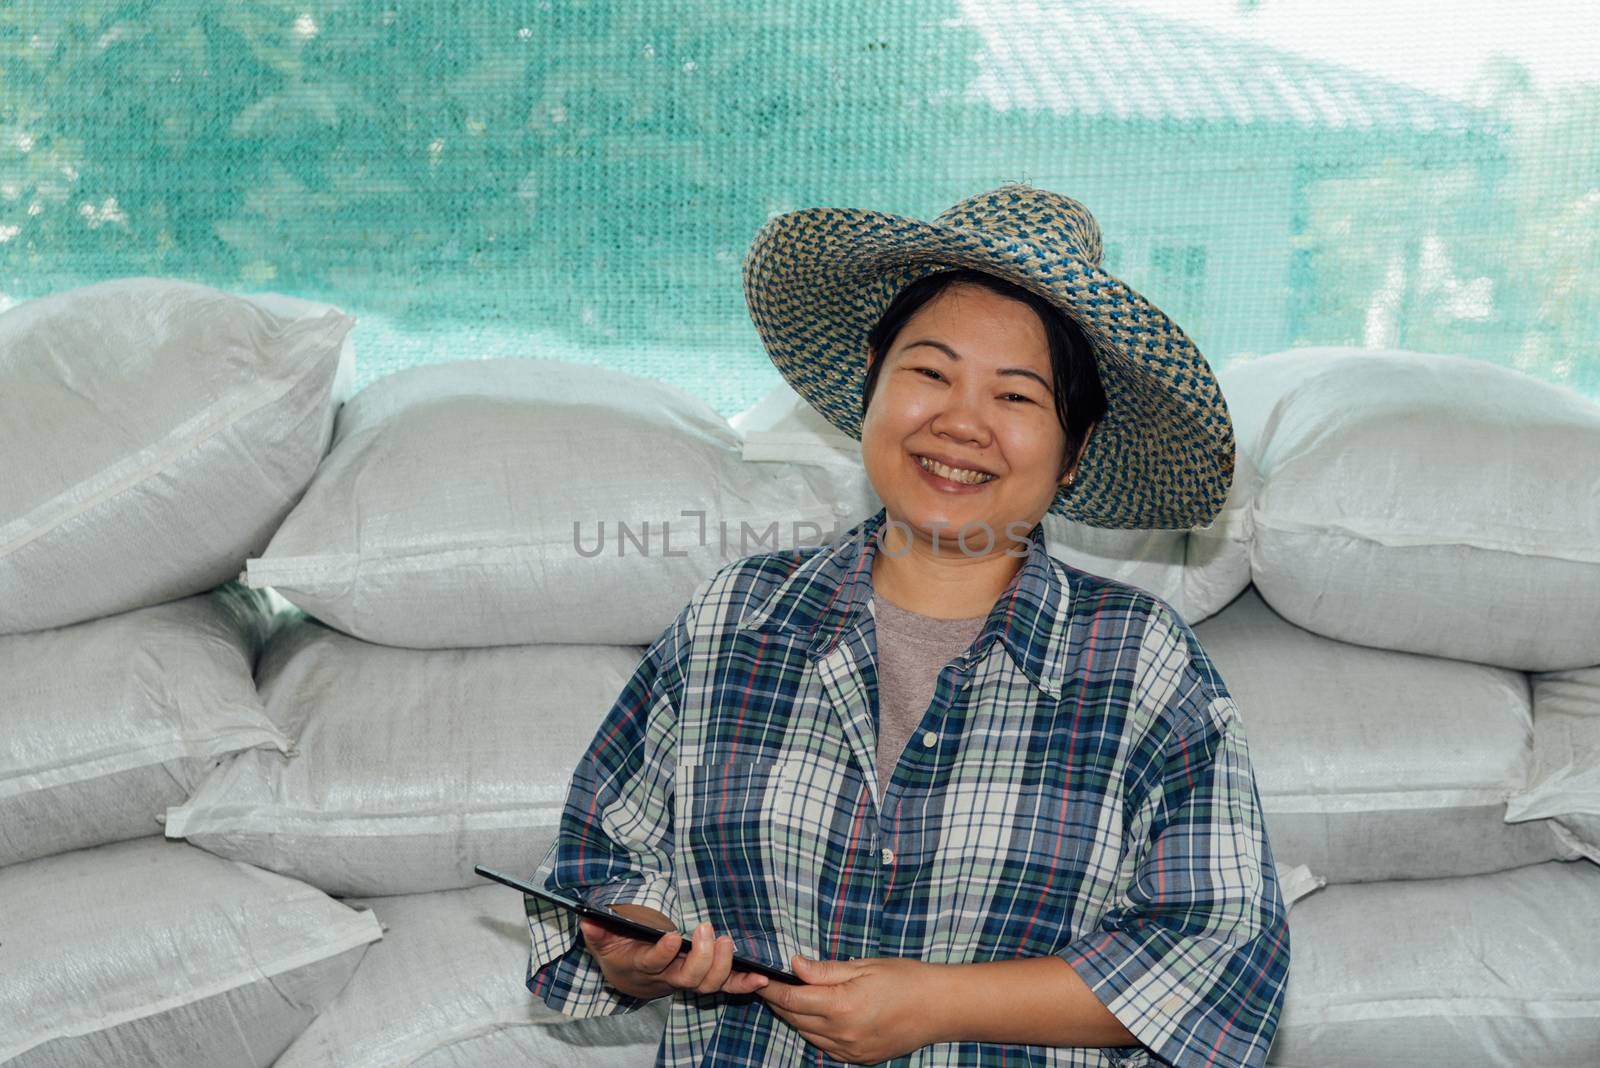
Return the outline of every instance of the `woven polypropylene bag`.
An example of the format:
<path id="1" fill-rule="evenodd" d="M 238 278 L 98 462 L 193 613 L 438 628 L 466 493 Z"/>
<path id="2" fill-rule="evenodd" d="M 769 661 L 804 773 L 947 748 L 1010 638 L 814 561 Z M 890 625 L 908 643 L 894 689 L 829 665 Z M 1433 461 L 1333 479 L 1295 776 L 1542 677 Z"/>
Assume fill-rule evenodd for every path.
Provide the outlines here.
<path id="1" fill-rule="evenodd" d="M 268 719 L 251 676 L 267 632 L 267 596 L 231 583 L 209 593 L 68 626 L 0 637 L 0 866 L 70 850 L 161 833 L 160 820 L 169 806 L 182 803 L 217 762 L 241 750 L 259 746 L 287 752 L 291 741 Z"/>
<path id="2" fill-rule="evenodd" d="M 1506 825 L 1504 800 L 1524 783 L 1533 749 L 1527 676 L 1502 668 L 1372 648 L 1328 639 L 1283 621 L 1252 589 L 1194 630 L 1232 693 L 1249 732 L 1249 747 L 1274 856 L 1280 863 L 1302 863 L 1331 883 L 1468 875 L 1574 856 L 1547 820 Z"/>
<path id="3" fill-rule="evenodd" d="M 1502 872 L 1458 878 L 1411 880 L 1325 887 L 1297 904 L 1289 916 L 1292 962 L 1284 1005 L 1267 1063 L 1298 1068 L 1371 1068 L 1382 1065 L 1458 1065 L 1476 1068 L 1525 1068 L 1530 1065 L 1592 1068 L 1600 1054 L 1600 924 L 1600 866 L 1580 861 L 1542 863 Z"/>
<path id="4" fill-rule="evenodd" d="M 295 741 L 295 754 L 247 751 L 218 767 L 187 802 L 168 811 L 165 832 L 222 855 L 303 879 L 332 894 L 403 894 L 478 885 L 475 863 L 508 870 L 542 854 L 553 840 L 575 765 L 641 660 L 640 648 L 568 645 L 422 651 L 367 643 L 300 616 L 271 639 L 257 675 L 268 714 Z"/>
<path id="5" fill-rule="evenodd" d="M 235 577 L 246 558 L 261 550 L 304 490 L 330 440 L 342 341 L 355 321 L 335 310 L 307 319 L 279 316 L 252 301 L 204 286 L 159 278 L 125 278 L 85 286 L 26 302 L 0 314 L 0 452 L 6 471 L 0 482 L 0 635 L 45 628 L 139 608 L 207 590 Z"/>
<path id="6" fill-rule="evenodd" d="M 654 1064 L 670 1001 L 658 1000 L 633 1013 L 579 1019 L 557 1013 L 529 992 L 524 981 L 530 955 L 523 894 L 479 879 L 484 885 L 460 890 L 348 900 L 349 905 L 370 908 L 386 929 L 382 942 L 372 946 L 352 982 L 276 1062 L 275 1068 L 453 1068 L 481 1065 L 559 1065 L 563 1068 L 647 1068 Z"/>
<path id="7" fill-rule="evenodd" d="M 1533 671 L 1579 668 L 1600 662 L 1600 407 L 1566 390 L 1482 361 L 1416 352 L 1310 348 L 1234 365 L 1221 374 L 1242 453 L 1250 453 L 1259 471 L 1250 547 L 1252 581 L 1277 612 L 1300 626 L 1340 640 Z"/>
<path id="8" fill-rule="evenodd" d="M 245 295 L 247 299 L 280 317 L 292 321 L 321 318 L 331 311 L 344 314 L 334 305 L 281 293 L 262 292 Z M 331 400 L 335 406 L 342 405 L 354 395 L 356 388 L 356 357 L 353 330 L 346 334 L 341 343 L 338 368 L 331 389 Z"/>
<path id="9" fill-rule="evenodd" d="M 1510 821 L 1553 819 L 1564 841 L 1590 859 L 1600 863 L 1600 666 L 1586 669 L 1538 674 L 1533 679 L 1534 739 L 1534 762 L 1526 784 L 1508 800 L 1506 818 Z"/>
<path id="10" fill-rule="evenodd" d="M 737 433 L 702 401 L 657 382 L 598 367 L 547 360 L 511 359 L 444 363 L 401 371 L 365 389 L 340 411 L 333 449 L 301 501 L 259 558 L 248 560 L 246 582 L 269 587 L 333 627 L 370 641 L 424 649 L 539 643 L 646 644 L 678 613 L 697 584 L 734 558 L 825 539 L 851 507 L 837 500 L 831 481 L 815 468 L 744 463 Z"/>
<path id="11" fill-rule="evenodd" d="M 0 869 L 0 906 L 4 943 L 0 987 L 0 1062 L 11 1068 L 103 1068 L 110 1065 L 159 1065 L 163 1068 L 265 1068 L 332 1001 L 358 967 L 368 944 L 382 936 L 377 920 L 297 881 L 155 837 L 50 856 Z"/>

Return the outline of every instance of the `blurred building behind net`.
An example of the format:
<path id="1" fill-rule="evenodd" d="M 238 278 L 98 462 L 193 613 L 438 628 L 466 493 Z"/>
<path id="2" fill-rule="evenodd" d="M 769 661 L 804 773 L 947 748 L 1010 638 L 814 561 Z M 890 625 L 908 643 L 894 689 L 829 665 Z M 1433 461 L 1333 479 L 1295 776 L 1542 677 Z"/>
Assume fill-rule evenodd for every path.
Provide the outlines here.
<path id="1" fill-rule="evenodd" d="M 677 384 L 732 415 L 778 383 L 744 311 L 739 265 L 752 234 L 774 212 L 823 204 L 932 216 L 957 199 L 1014 180 L 1081 199 L 1102 224 L 1108 268 L 1176 318 L 1216 366 L 1304 344 L 1364 345 L 1462 354 L 1504 364 L 1600 399 L 1600 76 L 1542 88 L 1526 60 L 1485 46 L 1470 94 L 1443 94 L 1114 0 L 919 0 L 866 4 L 811 0 L 366 2 L 19 0 L 0 9 L 0 304 L 122 274 L 177 276 L 240 292 L 279 291 L 337 303 L 356 315 L 360 384 L 412 363 L 490 356 L 541 356 L 605 364 Z M 1504 8 L 1503 18 L 1569 20 L 1573 48 L 1594 48 L 1595 19 L 1588 1 Z"/>

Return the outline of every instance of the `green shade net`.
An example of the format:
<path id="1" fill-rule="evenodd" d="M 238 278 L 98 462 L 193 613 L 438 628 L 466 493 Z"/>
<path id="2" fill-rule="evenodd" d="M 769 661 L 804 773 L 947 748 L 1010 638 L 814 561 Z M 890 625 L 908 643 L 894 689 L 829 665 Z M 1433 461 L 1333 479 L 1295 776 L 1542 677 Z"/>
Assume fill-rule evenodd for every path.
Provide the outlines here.
<path id="1" fill-rule="evenodd" d="M 1295 346 L 1327 343 L 1470 354 L 1600 397 L 1600 81 L 1541 91 L 1525 65 L 1503 56 L 1486 60 L 1471 104 L 1112 2 L 662 2 L 161 2 L 18 0 L 0 5 L 0 287 L 6 303 L 122 274 L 179 277 L 239 292 L 277 291 L 335 303 L 357 316 L 358 386 L 411 364 L 476 357 L 533 356 L 599 363 L 673 383 L 732 415 L 779 383 L 744 312 L 739 265 L 753 232 L 774 212 L 814 205 L 852 206 L 931 217 L 962 196 L 1020 180 L 1081 199 L 1101 221 L 1108 268 L 1180 322 L 1216 366 Z M 1594 30 L 1588 2 L 1573 2 L 1574 36 Z"/>

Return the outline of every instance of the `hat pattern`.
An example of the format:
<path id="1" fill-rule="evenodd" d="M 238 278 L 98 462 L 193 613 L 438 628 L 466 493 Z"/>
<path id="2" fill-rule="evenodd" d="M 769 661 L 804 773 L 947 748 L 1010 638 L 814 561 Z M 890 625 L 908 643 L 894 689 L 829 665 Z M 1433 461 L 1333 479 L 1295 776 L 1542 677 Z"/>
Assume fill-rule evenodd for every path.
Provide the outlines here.
<path id="1" fill-rule="evenodd" d="M 835 427 L 859 440 L 868 333 L 901 288 L 925 274 L 966 267 L 1004 278 L 1041 295 L 1074 319 L 1091 342 L 1108 404 L 1107 412 L 1091 436 L 1072 487 L 1058 489 L 1050 510 L 1087 525 L 1123 528 L 1186 528 L 1210 523 L 1221 509 L 1233 479 L 1234 441 L 1231 418 L 1212 370 L 1193 342 L 1172 320 L 1126 284 L 1101 270 L 1102 239 L 1095 218 L 1076 199 L 1013 183 L 962 201 L 930 221 L 864 210 L 814 207 L 777 216 L 758 230 L 744 261 L 744 288 L 750 316 L 772 361 L 789 384 Z"/>

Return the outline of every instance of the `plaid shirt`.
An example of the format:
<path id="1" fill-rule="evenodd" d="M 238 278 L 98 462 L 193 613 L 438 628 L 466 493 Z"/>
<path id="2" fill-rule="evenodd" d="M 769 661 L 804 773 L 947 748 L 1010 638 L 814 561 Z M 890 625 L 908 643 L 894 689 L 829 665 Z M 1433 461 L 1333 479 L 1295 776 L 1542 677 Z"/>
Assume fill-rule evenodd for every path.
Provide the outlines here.
<path id="1" fill-rule="evenodd" d="M 648 651 L 575 770 L 557 837 L 534 880 L 596 903 L 641 903 L 672 917 L 684 931 L 707 920 L 744 954 L 784 967 L 796 951 L 813 958 L 905 957 L 941 964 L 1061 956 L 1143 1046 L 1103 1048 L 960 1042 L 924 1046 L 893 1065 L 1261 1066 L 1280 1017 L 1289 959 L 1288 927 L 1237 707 L 1191 630 L 1165 602 L 1134 587 L 1075 569 L 1050 557 L 1037 524 L 1027 557 L 970 648 L 942 669 L 931 706 L 894 769 L 875 767 L 877 688 L 870 577 L 882 510 L 828 545 L 746 556 L 714 574 Z M 755 997 L 674 993 L 657 1065 L 835 1065 Z M 574 1017 L 627 1012 L 645 1003 L 606 986 L 570 915 L 526 896 L 532 945 L 527 986 L 549 1006 Z M 877 777 L 889 773 L 879 804 Z"/>

